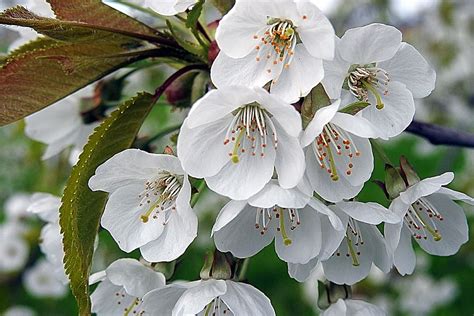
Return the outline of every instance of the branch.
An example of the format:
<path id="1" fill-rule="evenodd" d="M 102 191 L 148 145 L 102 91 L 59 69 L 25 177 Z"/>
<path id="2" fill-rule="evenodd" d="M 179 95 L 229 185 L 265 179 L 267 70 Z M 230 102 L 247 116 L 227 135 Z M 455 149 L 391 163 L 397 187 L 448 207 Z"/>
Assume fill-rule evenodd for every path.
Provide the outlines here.
<path id="1" fill-rule="evenodd" d="M 449 128 L 427 123 L 417 121 L 413 121 L 405 131 L 424 138 L 434 145 L 438 145 L 457 146 L 461 147 L 474 148 L 474 134 L 464 132 Z"/>

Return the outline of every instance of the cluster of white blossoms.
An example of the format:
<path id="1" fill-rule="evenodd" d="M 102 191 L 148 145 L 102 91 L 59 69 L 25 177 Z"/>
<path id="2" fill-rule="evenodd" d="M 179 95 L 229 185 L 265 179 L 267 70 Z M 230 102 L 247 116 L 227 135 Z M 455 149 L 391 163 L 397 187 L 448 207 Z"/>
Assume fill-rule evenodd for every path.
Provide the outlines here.
<path id="1" fill-rule="evenodd" d="M 197 236 L 198 219 L 193 209 L 191 185 L 203 179 L 209 189 L 230 199 L 217 216 L 211 235 L 218 250 L 240 259 L 251 257 L 273 242 L 278 257 L 287 263 L 289 276 L 304 282 L 316 268 L 321 266 L 328 281 L 341 285 L 352 285 L 366 278 L 373 264 L 386 274 L 394 267 L 403 275 L 413 273 L 416 261 L 412 239 L 429 254 L 441 256 L 453 255 L 468 239 L 468 226 L 463 210 L 453 201 L 474 202 L 471 197 L 444 187 L 454 179 L 453 173 L 420 180 L 403 158 L 400 167 L 390 167 L 384 189 L 391 204 L 388 208 L 373 202 L 360 202 L 356 200 L 365 183 L 371 178 L 374 165 L 371 140 L 392 138 L 402 133 L 412 121 L 415 113 L 415 99 L 427 97 L 435 87 L 436 73 L 413 46 L 402 41 L 402 33 L 391 25 L 373 24 L 348 30 L 341 38 L 337 37 L 331 23 L 311 0 L 275 0 L 271 1 L 237 0 L 234 6 L 222 19 L 216 31 L 216 41 L 220 51 L 211 68 L 211 80 L 215 87 L 193 105 L 180 129 L 176 155 L 149 153 L 139 149 L 128 149 L 117 154 L 100 166 L 89 181 L 90 190 L 110 193 L 100 224 L 112 235 L 121 250 L 130 253 L 138 248 L 144 260 L 151 263 L 172 262 L 182 255 Z M 93 312 L 102 315 L 275 315 L 270 300 L 258 290 L 231 277 L 209 276 L 195 282 L 166 284 L 164 275 L 153 270 L 153 266 L 131 259 L 119 259 L 102 272 L 91 276 L 91 283 L 101 282 L 92 295 Z M 81 147 L 95 125 L 85 123 L 76 99 L 75 106 L 55 105 L 26 119 L 26 134 L 49 145 L 45 157 L 50 157 L 70 145 Z M 36 211 L 50 223 L 42 231 L 42 248 L 51 264 L 62 260 L 57 212 L 52 215 L 37 205 Z M 382 315 L 383 311 L 374 305 L 344 297 L 332 301 L 322 315 Z M 330 102 L 315 109 L 308 124 L 303 124 L 300 102 L 318 86 L 323 88 Z M 147 0 L 144 4 L 164 15 L 174 15 L 187 10 L 195 4 L 194 0 Z M 66 132 L 59 134 L 50 127 L 51 123 Z M 41 116 L 58 118 L 54 123 Z"/>

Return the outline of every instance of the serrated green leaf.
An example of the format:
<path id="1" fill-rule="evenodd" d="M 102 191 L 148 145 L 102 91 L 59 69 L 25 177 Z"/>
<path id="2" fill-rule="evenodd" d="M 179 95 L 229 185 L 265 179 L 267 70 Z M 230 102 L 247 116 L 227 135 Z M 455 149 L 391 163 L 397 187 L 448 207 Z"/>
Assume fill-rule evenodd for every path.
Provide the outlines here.
<path id="1" fill-rule="evenodd" d="M 186 27 L 187 27 L 193 30 L 196 30 L 198 21 L 200 16 L 201 16 L 203 10 L 204 0 L 199 0 L 188 13 L 186 23 Z"/>
<path id="2" fill-rule="evenodd" d="M 114 29 L 120 29 L 144 35 L 156 35 L 158 31 L 105 4 L 100 0 L 47 0 L 51 6 L 56 16 L 61 20 L 82 22 L 93 25 L 106 27 Z"/>
<path id="3" fill-rule="evenodd" d="M 31 44 L 27 44 L 28 48 L 40 47 L 31 51 L 23 48 L 9 56 L 8 60 L 0 69 L 0 125 L 8 124 L 35 112 L 59 100 L 94 81 L 123 66 L 146 57 L 139 50 L 130 50 L 131 46 L 138 45 L 136 41 L 113 35 L 108 35 L 94 41 L 68 42 L 53 42 L 49 39 L 40 39 Z"/>
<path id="4" fill-rule="evenodd" d="M 92 192 L 88 186 L 89 179 L 95 172 L 96 168 L 117 153 L 130 147 L 150 110 L 156 100 L 151 94 L 142 93 L 122 105 L 94 131 L 80 156 L 78 163 L 74 166 L 65 188 L 60 209 L 60 221 L 65 255 L 64 262 L 66 272 L 69 277 L 71 289 L 78 303 L 80 315 L 90 315 L 90 305 L 88 281 L 93 253 L 94 243 L 107 198 L 107 194 L 103 192 Z"/>
<path id="5" fill-rule="evenodd" d="M 130 30 L 119 28 L 112 28 L 104 26 L 82 22 L 72 21 L 65 21 L 52 18 L 42 17 L 37 15 L 21 6 L 16 6 L 5 11 L 0 14 L 0 24 L 23 26 L 33 28 L 39 33 L 43 34 L 55 39 L 68 41 L 91 40 L 112 34 L 120 34 L 120 36 L 127 36 L 132 38 L 146 40 L 152 42 L 160 42 L 161 38 L 157 36 L 147 35 L 131 32 Z"/>
<path id="6" fill-rule="evenodd" d="M 322 84 L 318 84 L 317 86 L 313 88 L 311 92 L 305 97 L 301 108 L 301 112 L 303 124 L 304 129 L 310 123 L 318 109 L 331 104 L 330 99 L 327 94 Z"/>

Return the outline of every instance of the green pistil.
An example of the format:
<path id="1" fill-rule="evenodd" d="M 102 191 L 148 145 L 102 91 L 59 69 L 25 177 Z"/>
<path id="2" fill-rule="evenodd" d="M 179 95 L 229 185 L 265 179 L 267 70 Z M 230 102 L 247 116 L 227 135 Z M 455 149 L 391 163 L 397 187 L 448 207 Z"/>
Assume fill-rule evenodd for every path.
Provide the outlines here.
<path id="1" fill-rule="evenodd" d="M 292 244 L 292 241 L 288 236 L 286 232 L 284 218 L 283 210 L 281 209 L 279 210 L 280 218 L 280 230 L 285 247 L 286 246 L 288 246 Z"/>
<path id="2" fill-rule="evenodd" d="M 155 208 L 161 203 L 163 199 L 163 195 L 161 195 L 159 199 L 150 206 L 146 213 L 141 215 L 140 217 L 142 222 L 145 223 L 146 223 L 149 221 L 149 217 Z"/>
<path id="3" fill-rule="evenodd" d="M 384 108 L 384 104 L 378 91 L 369 83 L 365 81 L 362 81 L 363 86 L 375 96 L 377 104 L 376 103 L 376 108 L 380 110 Z"/>
<path id="4" fill-rule="evenodd" d="M 209 316 L 209 314 L 212 308 L 212 303 L 213 302 L 209 303 L 207 307 L 205 312 L 205 316 Z"/>
<path id="5" fill-rule="evenodd" d="M 331 178 L 334 181 L 338 181 L 339 179 L 335 162 L 333 154 L 329 144 L 327 150 L 329 158 L 331 173 L 332 173 Z"/>
<path id="6" fill-rule="evenodd" d="M 352 244 L 352 243 L 351 239 L 347 237 L 347 241 L 348 247 L 350 254 L 350 255 L 352 259 L 352 265 L 354 266 L 358 266 L 360 265 L 357 254 L 356 253 Z"/>
<path id="7" fill-rule="evenodd" d="M 131 311 L 132 311 L 134 306 L 135 306 L 138 301 L 138 298 L 136 298 L 131 304 L 131 305 L 127 307 L 124 311 L 124 312 L 123 316 L 128 316 Z"/>
<path id="8" fill-rule="evenodd" d="M 234 147 L 231 158 L 231 161 L 236 164 L 237 163 L 240 161 L 239 158 L 238 152 L 240 147 L 240 143 L 245 133 L 245 127 L 242 127 L 235 142 Z"/>
<path id="9" fill-rule="evenodd" d="M 414 210 L 417 217 L 420 222 L 427 231 L 432 235 L 434 240 L 436 241 L 440 241 L 442 239 L 442 235 L 428 224 L 424 222 L 419 214 L 416 210 Z"/>

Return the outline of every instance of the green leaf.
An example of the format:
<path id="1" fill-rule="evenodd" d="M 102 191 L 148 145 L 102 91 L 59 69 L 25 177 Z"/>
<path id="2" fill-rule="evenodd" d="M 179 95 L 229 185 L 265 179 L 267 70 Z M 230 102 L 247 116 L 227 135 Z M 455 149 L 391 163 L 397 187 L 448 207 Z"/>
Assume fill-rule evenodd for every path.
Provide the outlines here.
<path id="1" fill-rule="evenodd" d="M 142 52 L 130 47 L 137 47 L 138 42 L 125 37 L 110 34 L 94 41 L 66 42 L 52 41 L 46 38 L 34 41 L 14 52 L 0 68 L 0 125 L 8 124 L 35 112 L 59 100 L 81 88 L 121 67 L 146 57 Z"/>
<path id="2" fill-rule="evenodd" d="M 340 112 L 348 114 L 354 115 L 356 114 L 370 105 L 370 103 L 362 101 L 358 101 L 350 104 L 340 110 Z"/>
<path id="3" fill-rule="evenodd" d="M 204 0 L 199 0 L 193 7 L 189 13 L 188 12 L 186 23 L 186 27 L 187 27 L 193 30 L 196 30 L 198 21 L 201 14 L 203 10 Z"/>
<path id="4" fill-rule="evenodd" d="M 304 129 L 310 123 L 318 109 L 331 104 L 330 100 L 322 84 L 319 84 L 315 87 L 314 87 L 308 96 L 305 97 L 301 108 L 301 112 L 303 123 Z"/>
<path id="5" fill-rule="evenodd" d="M 94 131 L 80 156 L 78 163 L 74 166 L 65 188 L 60 209 L 60 223 L 63 236 L 65 270 L 69 278 L 72 291 L 78 303 L 80 315 L 90 315 L 90 305 L 88 281 L 93 253 L 94 242 L 98 231 L 100 219 L 107 199 L 107 194 L 103 192 L 92 192 L 88 186 L 89 179 L 95 172 L 96 168 L 117 153 L 130 147 L 145 119 L 156 100 L 151 94 L 142 93 L 122 105 Z"/>
<path id="6" fill-rule="evenodd" d="M 8 9 L 0 14 L 0 24 L 23 26 L 33 28 L 39 33 L 43 34 L 55 39 L 68 41 L 91 40 L 112 34 L 119 34 L 122 36 L 126 36 L 137 39 L 141 39 L 153 42 L 160 42 L 161 38 L 157 36 L 147 35 L 135 33 L 127 29 L 115 28 L 82 22 L 72 21 L 65 21 L 52 18 L 41 17 L 29 11 L 25 7 L 18 6 Z"/>
<path id="7" fill-rule="evenodd" d="M 235 4 L 235 0 L 210 0 L 211 4 L 219 10 L 222 15 L 224 15 L 228 13 L 232 8 Z"/>
<path id="8" fill-rule="evenodd" d="M 50 4 L 56 16 L 61 20 L 83 22 L 88 24 L 116 29 L 127 30 L 131 32 L 146 35 L 156 35 L 157 31 L 125 14 L 122 13 L 105 4 L 100 0 L 47 0 Z"/>
<path id="9" fill-rule="evenodd" d="M 173 26 L 169 20 L 166 20 L 166 23 L 171 33 L 181 47 L 182 47 L 187 51 L 198 56 L 199 56 L 205 60 L 207 60 L 206 52 L 204 48 L 196 44 L 185 39 L 182 35 L 178 34 Z"/>

